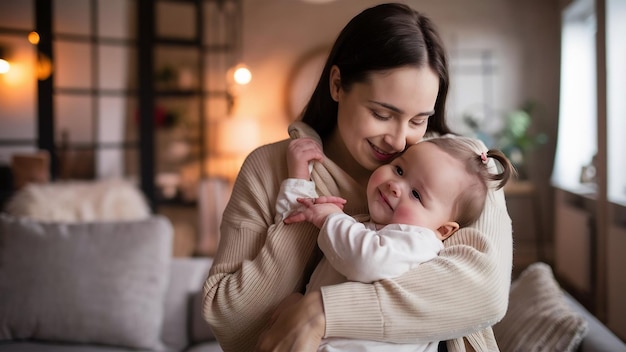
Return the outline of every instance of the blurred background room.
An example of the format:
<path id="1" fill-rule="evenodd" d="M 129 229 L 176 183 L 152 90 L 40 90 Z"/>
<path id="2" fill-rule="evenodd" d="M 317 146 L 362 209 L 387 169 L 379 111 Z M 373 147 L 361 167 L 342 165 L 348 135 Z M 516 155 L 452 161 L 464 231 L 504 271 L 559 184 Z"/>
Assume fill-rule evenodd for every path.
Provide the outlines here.
<path id="1" fill-rule="evenodd" d="M 152 212 L 167 216 L 175 227 L 174 256 L 213 256 L 218 245 L 220 217 L 242 161 L 257 146 L 287 138 L 287 126 L 299 115 L 318 78 L 328 50 L 342 27 L 358 12 L 382 1 L 364 0 L 23 0 L 0 2 L 0 207 L 28 183 L 122 179 L 138 187 Z M 619 0 L 401 0 L 433 18 L 448 48 L 451 79 L 447 118 L 455 132 L 480 138 L 490 147 L 502 148 L 516 165 L 521 176 L 504 190 L 514 230 L 514 274 L 537 260 L 552 264 L 559 281 L 624 340 L 626 333 L 626 278 L 621 271 L 626 265 L 626 161 L 625 157 L 626 105 L 622 96 L 626 87 L 626 1 Z"/>

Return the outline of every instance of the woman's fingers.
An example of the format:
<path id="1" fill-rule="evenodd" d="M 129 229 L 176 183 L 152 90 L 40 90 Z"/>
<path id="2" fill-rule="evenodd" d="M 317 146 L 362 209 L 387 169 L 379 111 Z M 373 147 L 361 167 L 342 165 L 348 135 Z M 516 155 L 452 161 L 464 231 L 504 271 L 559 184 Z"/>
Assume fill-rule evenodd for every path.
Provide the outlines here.
<path id="1" fill-rule="evenodd" d="M 299 293 L 292 293 L 292 294 L 288 296 L 279 304 L 274 312 L 270 318 L 269 324 L 272 325 L 276 320 L 279 317 L 280 313 L 288 307 L 296 303 L 301 299 L 303 298 L 303 295 Z"/>
<path id="2" fill-rule="evenodd" d="M 291 141 L 288 147 L 287 156 L 287 160 L 289 175 L 290 178 L 309 179 L 309 162 L 314 161 L 319 161 L 323 159 L 323 154 L 321 146 L 311 138 L 299 138 Z"/>
<path id="3" fill-rule="evenodd" d="M 325 320 L 321 295 L 318 291 L 307 294 L 303 299 L 297 299 L 297 297 L 287 297 L 279 307 L 277 312 L 278 316 L 268 330 L 262 334 L 257 344 L 256 352 L 265 352 L 269 351 L 276 352 L 308 352 L 306 351 L 315 352 L 318 348 L 325 331 Z"/>

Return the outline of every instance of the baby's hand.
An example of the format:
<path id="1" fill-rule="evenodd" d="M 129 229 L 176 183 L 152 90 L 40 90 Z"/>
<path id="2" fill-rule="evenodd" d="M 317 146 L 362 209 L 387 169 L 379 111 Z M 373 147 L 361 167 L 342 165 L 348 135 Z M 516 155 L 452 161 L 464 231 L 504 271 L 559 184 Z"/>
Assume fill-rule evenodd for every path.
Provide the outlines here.
<path id="1" fill-rule="evenodd" d="M 299 203 L 307 205 L 318 204 L 326 204 L 328 203 L 333 204 L 342 209 L 345 204 L 346 204 L 347 200 L 341 197 L 335 196 L 321 196 L 317 198 L 299 198 L 297 199 Z"/>
<path id="2" fill-rule="evenodd" d="M 346 200 L 340 197 L 330 196 L 323 196 L 318 198 L 298 198 L 297 201 L 305 206 L 303 209 L 297 210 L 284 219 L 284 224 L 289 224 L 298 222 L 307 221 L 313 224 L 318 228 L 322 227 L 328 215 L 342 212 L 343 207 L 346 202 Z"/>
<path id="3" fill-rule="evenodd" d="M 321 161 L 323 158 L 323 153 L 322 148 L 314 139 L 308 138 L 299 138 L 291 141 L 288 147 L 287 154 L 287 162 L 290 178 L 295 178 L 309 180 L 310 178 L 309 168 L 308 166 L 309 162 L 314 160 Z"/>

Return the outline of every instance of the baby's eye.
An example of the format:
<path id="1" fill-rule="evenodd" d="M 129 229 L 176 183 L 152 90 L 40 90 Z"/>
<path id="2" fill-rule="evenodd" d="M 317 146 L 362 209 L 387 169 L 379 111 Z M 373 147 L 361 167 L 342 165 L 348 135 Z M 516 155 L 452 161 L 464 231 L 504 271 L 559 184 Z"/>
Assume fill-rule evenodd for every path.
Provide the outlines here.
<path id="1" fill-rule="evenodd" d="M 415 199 L 420 200 L 421 200 L 421 197 L 418 191 L 416 190 L 412 190 L 412 195 Z"/>
<path id="2" fill-rule="evenodd" d="M 396 175 L 397 173 L 399 176 L 403 176 L 404 171 L 403 170 L 400 166 L 395 166 Z"/>

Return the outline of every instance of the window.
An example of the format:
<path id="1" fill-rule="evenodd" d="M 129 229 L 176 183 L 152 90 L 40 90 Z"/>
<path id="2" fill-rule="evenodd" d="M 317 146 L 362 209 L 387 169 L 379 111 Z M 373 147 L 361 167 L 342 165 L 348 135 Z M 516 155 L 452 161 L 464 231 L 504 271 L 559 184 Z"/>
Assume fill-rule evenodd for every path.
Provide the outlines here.
<path id="1" fill-rule="evenodd" d="M 596 22 L 594 10 L 594 2 L 590 0 L 583 0 L 572 3 L 564 12 L 562 30 L 560 99 L 558 136 L 555 163 L 552 176 L 552 185 L 578 193 L 595 193 L 595 184 L 593 180 L 594 168 L 590 167 L 597 151 L 597 126 L 596 53 L 595 44 Z"/>
<path id="2" fill-rule="evenodd" d="M 626 206 L 626 157 L 624 153 L 626 149 L 626 139 L 624 135 L 626 128 L 626 100 L 624 96 L 626 89 L 626 40 L 626 0 L 607 0 L 606 6 L 607 28 L 607 102 L 608 176 L 608 201 Z"/>

